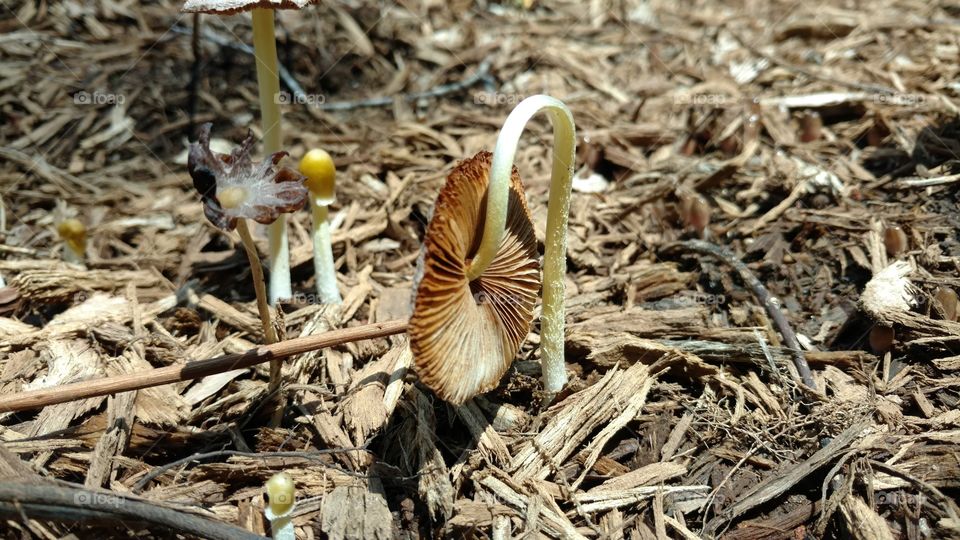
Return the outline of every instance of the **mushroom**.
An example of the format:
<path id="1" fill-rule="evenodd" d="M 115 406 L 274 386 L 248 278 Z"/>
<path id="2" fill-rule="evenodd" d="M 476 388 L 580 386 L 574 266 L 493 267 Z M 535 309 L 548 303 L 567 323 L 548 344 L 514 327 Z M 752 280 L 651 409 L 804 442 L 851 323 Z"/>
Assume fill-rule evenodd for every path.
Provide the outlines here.
<path id="1" fill-rule="evenodd" d="M 951 321 L 956 320 L 958 304 L 958 297 L 956 292 L 951 288 L 947 286 L 940 286 L 935 290 L 934 297 L 938 304 L 944 320 Z"/>
<path id="2" fill-rule="evenodd" d="M 77 264 L 83 266 L 85 263 L 85 256 L 87 241 L 87 230 L 85 225 L 79 220 L 75 218 L 68 218 L 61 221 L 57 224 L 57 233 L 64 243 L 63 260 L 68 263 Z"/>
<path id="3" fill-rule="evenodd" d="M 540 288 L 537 243 L 519 176 L 515 169 L 511 173 L 506 218 L 506 231 L 491 264 L 478 277 L 467 277 L 472 257 L 482 233 L 482 213 L 490 178 L 492 156 L 489 152 L 481 152 L 474 157 L 461 162 L 449 175 L 439 195 L 426 233 L 418 269 L 414 310 L 409 323 L 410 345 L 420 380 L 446 401 L 457 404 L 496 387 L 518 351 L 530 328 L 537 292 Z"/>
<path id="4" fill-rule="evenodd" d="M 908 239 L 906 234 L 900 226 L 896 225 L 890 225 L 884 229 L 884 242 L 887 253 L 890 257 L 897 258 L 907 250 L 908 246 Z"/>
<path id="5" fill-rule="evenodd" d="M 709 222 L 711 213 L 709 204 L 704 197 L 696 193 L 688 192 L 680 195 L 680 199 L 678 207 L 678 212 L 682 222 L 685 227 L 695 232 L 698 236 L 703 237 L 707 236 Z"/>
<path id="6" fill-rule="evenodd" d="M 201 196 L 206 218 L 215 226 L 223 230 L 236 229 L 240 236 L 250 264 L 264 338 L 268 344 L 279 341 L 271 320 L 260 262 L 246 219 L 252 219 L 263 224 L 270 224 L 286 213 L 298 210 L 306 204 L 307 190 L 303 185 L 305 178 L 293 169 L 277 166 L 287 152 L 275 152 L 258 165 L 252 161 L 253 135 L 249 134 L 240 146 L 228 154 L 215 153 L 209 148 L 211 124 L 201 126 L 197 141 L 189 146 L 188 169 L 196 189 Z M 271 361 L 269 388 L 271 392 L 279 385 L 281 360 Z"/>
<path id="7" fill-rule="evenodd" d="M 185 0 L 182 12 L 228 15 L 251 10 L 254 47 L 265 154 L 269 155 L 280 151 L 282 145 L 281 112 L 279 105 L 279 75 L 274 27 L 274 9 L 300 9 L 316 0 Z M 269 292 L 271 305 L 275 305 L 278 300 L 292 297 L 290 273 L 289 249 L 285 216 L 281 216 L 268 228 L 270 276 Z"/>
<path id="8" fill-rule="evenodd" d="M 525 259 L 535 257 L 535 249 L 518 243 L 525 228 L 518 216 L 519 208 L 526 208 L 522 187 L 513 165 L 519 139 L 528 120 L 542 110 L 548 111 L 554 131 L 553 160 L 543 268 L 543 293 L 540 342 L 544 390 L 549 400 L 563 388 L 567 378 L 564 361 L 564 281 L 566 270 L 566 236 L 575 154 L 575 127 L 571 111 L 560 101 L 544 94 L 523 99 L 509 115 L 500 132 L 488 170 L 484 153 L 460 165 L 450 176 L 438 201 L 425 240 L 423 275 L 418 284 L 410 335 L 411 347 L 421 379 L 445 399 L 459 403 L 495 386 L 508 366 L 528 329 L 528 296 L 536 291 L 532 277 L 535 267 Z M 467 185 L 486 185 L 486 197 L 474 195 L 474 203 Z M 496 293 L 479 300 L 469 293 Z M 495 326 L 494 315 L 511 326 Z M 478 238 L 481 212 L 485 212 L 481 234 Z M 479 307 L 473 307 L 465 299 L 465 295 Z M 495 330 L 509 335 L 496 337 Z M 490 304 L 481 307 L 480 300 Z"/>
<path id="9" fill-rule="evenodd" d="M 273 475 L 265 484 L 265 489 L 269 498 L 268 505 L 264 512 L 271 525 L 272 538 L 276 540 L 294 540 L 295 536 L 292 515 L 295 504 L 295 486 L 293 480 L 284 471 Z"/>
<path id="10" fill-rule="evenodd" d="M 310 192 L 310 203 L 312 214 L 312 235 L 313 239 L 315 279 L 319 302 L 338 305 L 342 301 L 337 286 L 335 262 L 333 257 L 330 227 L 327 221 L 328 215 L 328 207 L 335 199 L 335 165 L 330 155 L 322 149 L 312 149 L 305 154 L 301 160 L 299 170 L 307 179 L 305 184 Z"/>

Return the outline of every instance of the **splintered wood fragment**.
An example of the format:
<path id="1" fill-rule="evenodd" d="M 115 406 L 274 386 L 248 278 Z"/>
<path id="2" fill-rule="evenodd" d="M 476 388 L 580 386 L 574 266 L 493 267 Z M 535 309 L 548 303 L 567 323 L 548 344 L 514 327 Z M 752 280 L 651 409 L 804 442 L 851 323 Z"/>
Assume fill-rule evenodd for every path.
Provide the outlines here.
<path id="1" fill-rule="evenodd" d="M 320 527 L 331 540 L 389 539 L 393 537 L 392 530 L 393 521 L 381 481 L 377 478 L 369 478 L 367 486 L 339 486 L 324 497 L 321 513 Z"/>
<path id="2" fill-rule="evenodd" d="M 47 373 L 24 387 L 28 390 L 20 395 L 39 392 L 46 386 L 68 383 L 97 375 L 100 371 L 100 360 L 97 354 L 85 340 L 56 340 L 46 344 L 43 351 L 43 357 L 47 366 Z M 76 418 L 99 406 L 104 398 L 92 397 L 73 403 L 62 403 L 41 411 L 27 433 L 30 437 L 43 436 L 65 429 Z M 36 454 L 32 461 L 38 465 L 43 465 L 53 454 L 52 450 Z M 29 390 L 36 387 L 41 390 Z"/>
<path id="3" fill-rule="evenodd" d="M 654 486 L 636 487 L 622 490 L 582 493 L 574 495 L 574 500 L 579 504 L 582 511 L 589 513 L 599 512 L 622 507 L 634 505 L 642 501 L 651 499 L 658 494 L 683 496 L 689 498 L 694 497 L 700 507 L 706 500 L 711 488 L 706 485 L 692 485 L 690 486 Z"/>
<path id="4" fill-rule="evenodd" d="M 86 334 L 91 328 L 95 329 L 106 323 L 116 323 L 125 324 L 131 320 L 132 314 L 128 300 L 120 296 L 110 296 L 103 293 L 93 293 L 82 302 L 57 315 L 41 329 L 30 332 L 8 336 L 0 347 L 6 345 L 19 347 L 32 345 L 37 342 L 47 341 L 80 334 Z M 145 320 L 177 306 L 176 295 L 169 295 L 142 307 L 141 313 Z"/>
<path id="5" fill-rule="evenodd" d="M 647 465 L 620 476 L 610 479 L 588 491 L 588 494 L 598 494 L 609 492 L 627 490 L 638 487 L 655 485 L 665 482 L 670 479 L 685 474 L 688 470 L 684 465 L 666 462 L 660 462 Z"/>
<path id="6" fill-rule="evenodd" d="M 85 487 L 92 488 L 102 487 L 107 480 L 114 466 L 114 458 L 123 452 L 129 440 L 131 427 L 134 423 L 134 409 L 135 393 L 127 392 L 108 398 L 107 414 L 108 418 L 107 424 L 108 428 L 101 436 L 91 456 L 90 467 L 84 482 Z"/>
<path id="7" fill-rule="evenodd" d="M 36 480 L 43 479 L 29 465 L 18 457 L 15 452 L 9 449 L 10 443 L 0 442 L 0 480 L 9 481 L 19 478 L 23 480 L 31 479 Z"/>
<path id="8" fill-rule="evenodd" d="M 681 522 L 672 516 L 664 515 L 663 518 L 665 523 L 679 533 L 679 537 L 688 540 L 702 540 L 702 538 L 690 530 Z"/>
<path id="9" fill-rule="evenodd" d="M 652 377 L 646 364 L 637 363 L 625 370 L 613 368 L 597 383 L 573 395 L 550 409 L 556 413 L 536 438 L 521 445 L 510 464 L 510 469 L 518 480 L 524 480 L 529 478 L 544 479 L 551 474 L 551 465 L 545 462 L 543 455 L 548 454 L 558 466 L 562 466 L 565 461 L 579 451 L 581 446 L 598 427 L 604 426 L 622 413 L 624 405 L 633 402 L 639 394 L 645 401 L 646 391 L 651 383 Z"/>
<path id="10" fill-rule="evenodd" d="M 186 400 L 178 394 L 174 387 L 166 386 L 145 389 L 137 393 L 134 403 L 136 420 L 157 426 L 169 426 L 176 425 L 185 415 L 189 409 Z M 142 373 L 151 369 L 151 365 L 135 349 L 131 348 L 105 365 L 106 375 L 115 376 L 129 374 Z"/>
<path id="11" fill-rule="evenodd" d="M 405 454 L 416 462 L 408 468 L 418 475 L 418 495 L 426 502 L 431 519 L 441 522 L 449 518 L 453 511 L 455 491 L 450 476 L 450 472 L 436 443 L 436 433 L 437 429 L 433 406 L 429 398 L 415 387 L 410 389 L 411 403 L 409 407 L 413 422 L 404 425 L 413 427 L 406 435 L 408 442 L 405 446 Z"/>
<path id="12" fill-rule="evenodd" d="M 507 463 L 510 457 L 506 444 L 485 416 L 474 400 L 470 400 L 462 406 L 456 407 L 457 413 L 466 425 L 476 443 L 476 449 L 487 459 L 499 465 Z"/>
<path id="13" fill-rule="evenodd" d="M 408 321 L 397 320 L 337 330 L 323 334 L 298 338 L 261 346 L 239 354 L 230 354 L 210 359 L 187 362 L 183 364 L 154 369 L 149 371 L 91 380 L 50 388 L 46 388 L 0 397 L 0 412 L 27 410 L 65 402 L 195 379 L 217 373 L 248 367 L 275 359 L 281 359 L 314 350 L 359 340 L 385 337 L 406 331 Z"/>
<path id="14" fill-rule="evenodd" d="M 724 540 L 764 540 L 770 538 L 770 532 L 774 530 L 789 531 L 814 518 L 820 513 L 821 503 L 817 500 L 815 503 L 803 502 L 785 514 L 772 516 L 762 520 L 750 520 L 742 522 L 735 528 L 726 532 L 723 536 Z"/>
<path id="15" fill-rule="evenodd" d="M 262 327 L 257 317 L 240 311 L 231 305 L 209 294 L 204 294 L 195 300 L 191 297 L 191 301 L 195 301 L 197 306 L 232 327 L 243 331 L 251 335 L 259 335 L 262 331 Z"/>
<path id="16" fill-rule="evenodd" d="M 894 536 L 886 522 L 876 511 L 861 498 L 852 494 L 848 494 L 840 505 L 840 509 L 854 538 L 877 540 L 894 540 Z"/>
<path id="17" fill-rule="evenodd" d="M 654 379 L 649 376 L 634 394 L 626 396 L 625 400 L 619 403 L 621 411 L 609 420 L 603 428 L 583 450 L 586 455 L 581 475 L 573 483 L 571 488 L 576 489 L 584 480 L 589 472 L 593 467 L 607 443 L 624 427 L 638 416 L 645 402 Z M 622 399 L 618 397 L 618 401 Z"/>
<path id="18" fill-rule="evenodd" d="M 406 339 L 402 338 L 400 342 L 378 360 L 369 363 L 354 374 L 347 395 L 342 404 L 345 425 L 349 428 L 356 446 L 363 446 L 371 435 L 379 431 L 386 423 L 396 406 L 403 384 L 403 380 L 412 365 L 413 359 Z M 391 395 L 386 394 L 389 388 Z"/>
<path id="19" fill-rule="evenodd" d="M 92 291 L 112 292 L 123 288 L 126 284 L 133 283 L 139 288 L 155 287 L 161 283 L 156 273 L 145 270 L 114 270 L 82 269 L 57 261 L 44 261 L 46 267 L 25 269 L 15 274 L 9 284 L 18 290 L 21 296 L 35 303 L 46 303 L 70 301 L 78 295 L 89 296 Z M 15 270 L 11 261 L 4 270 Z"/>
<path id="20" fill-rule="evenodd" d="M 638 306 L 625 309 L 617 307 L 613 309 L 608 306 L 596 309 L 585 309 L 576 315 L 577 321 L 570 325 L 569 331 L 592 332 L 628 332 L 635 335 L 648 338 L 693 337 L 701 337 L 709 310 L 704 306 L 699 306 L 662 310 L 648 309 Z"/>
<path id="21" fill-rule="evenodd" d="M 460 528 L 474 528 L 487 527 L 491 526 L 494 516 L 510 516 L 518 514 L 515 510 L 507 505 L 462 499 L 456 502 L 454 509 L 454 515 L 451 519 L 447 521 L 447 526 L 455 529 Z"/>
<path id="22" fill-rule="evenodd" d="M 479 484 L 488 489 L 498 499 L 517 510 L 522 515 L 526 515 L 527 509 L 531 504 L 531 496 L 536 498 L 537 494 L 528 495 L 524 493 L 508 475 L 500 470 L 492 467 L 486 469 L 479 480 Z M 586 537 L 579 533 L 576 528 L 565 515 L 546 505 L 541 505 L 541 517 L 543 529 L 552 536 L 562 538 L 585 539 Z"/>

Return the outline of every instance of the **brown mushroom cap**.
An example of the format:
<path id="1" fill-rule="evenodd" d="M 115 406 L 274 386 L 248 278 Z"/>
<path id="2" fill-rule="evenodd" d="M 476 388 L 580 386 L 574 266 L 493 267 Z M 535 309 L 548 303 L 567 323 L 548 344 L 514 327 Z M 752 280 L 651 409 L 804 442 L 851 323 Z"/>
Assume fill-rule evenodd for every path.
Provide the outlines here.
<path id="1" fill-rule="evenodd" d="M 225 15 L 248 11 L 259 8 L 268 9 L 300 9 L 319 0 L 186 0 L 181 11 L 186 12 L 205 13 Z"/>
<path id="2" fill-rule="evenodd" d="M 505 233 L 494 261 L 480 277 L 471 282 L 465 277 L 470 260 L 482 240 L 485 211 L 485 199 L 492 157 L 489 152 L 480 152 L 474 157 L 461 162 L 449 175 L 439 195 L 426 233 L 422 263 L 422 276 L 417 284 L 414 311 L 409 324 L 410 345 L 420 380 L 446 401 L 457 404 L 496 387 L 511 363 L 529 331 L 540 280 L 537 245 L 520 178 L 515 167 L 512 173 Z"/>

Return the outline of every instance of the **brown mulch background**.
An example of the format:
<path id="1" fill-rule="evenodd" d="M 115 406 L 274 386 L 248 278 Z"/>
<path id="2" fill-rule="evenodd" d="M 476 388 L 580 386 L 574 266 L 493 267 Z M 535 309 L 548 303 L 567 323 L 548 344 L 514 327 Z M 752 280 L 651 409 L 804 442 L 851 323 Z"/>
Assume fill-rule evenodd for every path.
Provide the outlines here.
<path id="1" fill-rule="evenodd" d="M 285 362 L 287 407 L 279 426 L 270 428 L 266 365 L 186 383 L 0 415 L 0 477 L 8 481 L 57 479 L 111 491 L 265 534 L 263 481 L 283 469 L 297 482 L 296 532 L 300 538 L 583 536 L 590 538 L 960 538 L 960 327 L 945 289 L 960 287 L 958 221 L 960 4 L 952 2 L 858 2 L 601 0 L 544 2 L 331 1 L 277 17 L 279 57 L 308 98 L 284 107 L 285 148 L 295 157 L 318 145 L 332 153 L 338 166 L 338 198 L 331 211 L 343 307 L 314 304 L 308 212 L 297 213 L 290 232 L 296 299 L 283 309 L 287 337 L 408 315 L 413 271 L 430 208 L 447 173 L 459 160 L 491 147 L 508 110 L 525 96 L 546 92 L 567 102 L 578 124 L 578 179 L 571 207 L 567 286 L 567 361 L 572 383 L 552 408 L 540 407 L 537 325 L 499 388 L 459 409 L 436 399 L 412 374 L 390 378 L 411 361 L 404 337 L 358 342 Z M 249 15 L 201 17 L 200 61 L 196 67 L 190 33 L 195 20 L 174 2 L 3 2 L 0 11 L 0 278 L 0 394 L 244 351 L 261 339 L 249 272 L 239 241 L 207 224 L 185 168 L 185 150 L 197 123 L 212 121 L 214 137 L 236 142 L 260 127 Z M 740 275 L 727 264 L 675 243 L 697 237 L 723 245 L 740 258 L 776 299 L 806 350 L 818 391 L 801 388 L 781 334 Z M 67 522 L 7 512 L 0 530 L 9 538 L 171 537 L 169 530 L 145 523 Z M 550 124 L 538 117 L 516 158 L 542 242 L 550 164 Z M 87 270 L 64 265 L 55 224 L 73 216 L 88 226 Z M 862 298 L 867 283 L 897 259 L 908 280 L 873 281 L 874 296 Z M 905 247 L 888 249 L 883 238 L 896 226 L 905 231 Z M 699 230 L 689 208 L 709 211 L 709 226 Z M 903 290 L 913 298 L 912 306 L 884 299 Z M 386 106 L 360 106 L 382 96 Z"/>

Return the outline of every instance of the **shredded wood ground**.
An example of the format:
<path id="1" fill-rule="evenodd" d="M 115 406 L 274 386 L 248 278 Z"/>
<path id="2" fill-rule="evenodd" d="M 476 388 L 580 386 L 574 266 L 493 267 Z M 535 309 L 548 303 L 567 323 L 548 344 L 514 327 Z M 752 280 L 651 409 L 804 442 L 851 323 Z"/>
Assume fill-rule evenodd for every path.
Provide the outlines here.
<path id="1" fill-rule="evenodd" d="M 531 537 L 645 539 L 680 538 L 960 538 L 960 323 L 948 290 L 960 288 L 960 86 L 960 7 L 954 1 L 547 0 L 331 2 L 276 14 L 285 148 L 295 159 L 314 146 L 330 151 L 338 168 L 337 199 L 329 211 L 342 306 L 316 305 L 309 213 L 292 215 L 290 233 L 295 298 L 282 308 L 281 334 L 294 337 L 409 316 L 414 267 L 434 198 L 455 163 L 493 145 L 502 119 L 523 97 L 546 92 L 568 103 L 578 124 L 578 151 L 568 250 L 566 351 L 570 386 L 549 408 L 541 406 L 537 324 L 498 389 L 455 408 L 418 384 L 405 335 L 358 342 L 293 357 L 284 363 L 283 401 L 268 395 L 268 366 L 262 365 L 133 392 L 0 416 L 0 538 L 234 537 L 237 530 L 269 536 L 263 483 L 278 470 L 288 473 L 298 488 L 293 520 L 298 538 Z M 0 2 L 0 395 L 10 394 L 246 351 L 262 341 L 250 273 L 239 239 L 209 225 L 186 171 L 186 149 L 199 123 L 214 122 L 215 148 L 260 131 L 250 15 L 184 15 L 177 1 Z M 537 118 L 517 156 L 542 254 L 550 162 L 548 121 Z M 771 296 L 760 300 L 740 273 L 718 259 L 667 246 L 694 239 L 720 245 L 740 260 Z M 88 227 L 85 267 L 66 264 L 56 225 L 71 217 Z M 812 372 L 814 387 L 802 384 L 794 363 L 798 353 L 768 313 L 779 307 Z M 265 230 L 256 230 L 262 256 L 267 253 Z"/>

